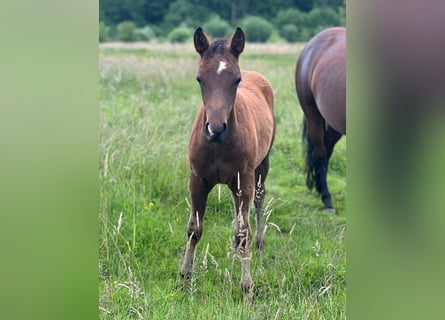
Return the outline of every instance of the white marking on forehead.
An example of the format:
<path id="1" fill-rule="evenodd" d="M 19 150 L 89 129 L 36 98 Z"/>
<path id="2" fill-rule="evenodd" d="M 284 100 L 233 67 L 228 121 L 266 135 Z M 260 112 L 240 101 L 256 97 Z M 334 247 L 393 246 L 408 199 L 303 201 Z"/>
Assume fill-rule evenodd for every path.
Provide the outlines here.
<path id="1" fill-rule="evenodd" d="M 218 76 L 220 74 L 221 74 L 222 71 L 226 69 L 227 69 L 227 65 L 225 61 L 221 60 L 223 61 L 220 61 L 217 71 Z"/>

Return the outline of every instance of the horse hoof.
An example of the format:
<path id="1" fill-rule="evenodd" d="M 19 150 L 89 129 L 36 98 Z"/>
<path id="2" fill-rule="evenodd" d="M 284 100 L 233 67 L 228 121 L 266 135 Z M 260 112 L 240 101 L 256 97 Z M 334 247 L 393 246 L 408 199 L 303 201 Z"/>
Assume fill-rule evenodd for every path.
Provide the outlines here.
<path id="1" fill-rule="evenodd" d="M 185 291 L 190 284 L 191 282 L 192 273 L 188 272 L 183 272 L 183 271 L 179 273 L 179 278 L 176 285 L 176 290 Z"/>
<path id="2" fill-rule="evenodd" d="M 184 281 L 189 281 L 191 278 L 191 273 L 180 273 L 180 279 Z"/>
<path id="3" fill-rule="evenodd" d="M 335 214 L 336 214 L 336 209 L 334 208 L 325 208 L 322 210 L 328 213 Z"/>
<path id="4" fill-rule="evenodd" d="M 253 298 L 254 284 L 251 278 L 249 278 L 244 280 L 239 284 L 243 293 L 243 298 L 244 302 L 249 304 L 253 304 Z"/>
<path id="5" fill-rule="evenodd" d="M 259 254 L 265 253 L 264 252 L 265 244 L 265 240 L 263 239 L 258 240 L 257 238 L 256 243 L 256 247 Z"/>

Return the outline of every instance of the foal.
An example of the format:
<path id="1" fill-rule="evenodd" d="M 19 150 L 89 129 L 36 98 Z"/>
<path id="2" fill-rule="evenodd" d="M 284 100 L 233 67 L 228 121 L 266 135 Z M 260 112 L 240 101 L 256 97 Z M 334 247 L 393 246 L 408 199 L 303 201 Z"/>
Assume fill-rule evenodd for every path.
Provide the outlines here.
<path id="1" fill-rule="evenodd" d="M 200 27 L 194 32 L 194 45 L 201 58 L 199 64 L 197 80 L 201 88 L 203 102 L 198 111 L 192 130 L 188 150 L 191 171 L 189 186 L 192 203 L 187 232 L 188 242 L 180 275 L 182 280 L 189 280 L 192 274 L 196 246 L 203 232 L 203 221 L 208 194 L 216 184 L 226 184 L 231 190 L 235 211 L 234 233 L 235 237 L 235 250 L 241 259 L 241 278 L 240 285 L 244 296 L 248 301 L 252 302 L 254 285 L 250 273 L 250 260 L 251 230 L 249 220 L 249 213 L 253 199 L 256 211 L 256 245 L 260 252 L 264 249 L 264 234 L 262 222 L 262 206 L 265 194 L 264 182 L 269 171 L 269 154 L 275 134 L 275 121 L 273 113 L 273 91 L 268 81 L 259 73 L 248 71 L 241 71 L 238 64 L 238 59 L 244 48 L 245 38 L 243 31 L 239 27 L 230 39 L 216 39 L 211 44 Z"/>

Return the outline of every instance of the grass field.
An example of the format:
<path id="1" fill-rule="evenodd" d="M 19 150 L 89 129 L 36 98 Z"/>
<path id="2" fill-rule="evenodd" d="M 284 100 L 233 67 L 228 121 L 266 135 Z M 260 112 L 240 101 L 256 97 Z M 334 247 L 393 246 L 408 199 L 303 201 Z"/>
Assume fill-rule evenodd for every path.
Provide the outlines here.
<path id="1" fill-rule="evenodd" d="M 306 189 L 301 140 L 301 113 L 294 89 L 294 68 L 302 45 L 257 45 L 247 43 L 240 60 L 241 68 L 260 72 L 268 78 L 274 88 L 277 133 L 270 157 L 271 168 L 266 184 L 268 191 L 266 198 L 268 219 L 265 253 L 260 257 L 252 246 L 251 273 L 256 286 L 254 306 L 244 305 L 239 287 L 240 263 L 231 250 L 233 209 L 228 189 L 224 186 L 211 192 L 204 222 L 204 234 L 198 246 L 192 283 L 185 292 L 176 290 L 181 259 L 186 243 L 186 229 L 189 213 L 187 146 L 192 123 L 201 100 L 199 87 L 195 80 L 198 57 L 191 43 L 176 46 L 159 44 L 127 47 L 104 46 L 99 49 L 100 105 L 100 181 L 101 201 L 99 222 L 100 236 L 99 271 L 99 312 L 102 319 L 346 319 L 346 247 L 346 138 L 340 140 L 331 159 L 328 180 L 337 214 L 333 215 L 320 210 L 322 204 L 317 194 Z M 256 224 L 251 214 L 253 230 Z"/>

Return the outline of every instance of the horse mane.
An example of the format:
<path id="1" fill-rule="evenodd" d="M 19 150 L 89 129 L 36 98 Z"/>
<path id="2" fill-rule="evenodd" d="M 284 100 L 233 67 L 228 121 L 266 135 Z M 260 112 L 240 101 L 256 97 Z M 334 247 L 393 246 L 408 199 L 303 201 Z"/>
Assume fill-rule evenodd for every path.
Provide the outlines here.
<path id="1" fill-rule="evenodd" d="M 218 38 L 211 42 L 209 49 L 205 52 L 205 56 L 208 58 L 210 58 L 218 54 L 224 54 L 228 49 L 227 44 L 228 40 L 224 38 Z"/>

